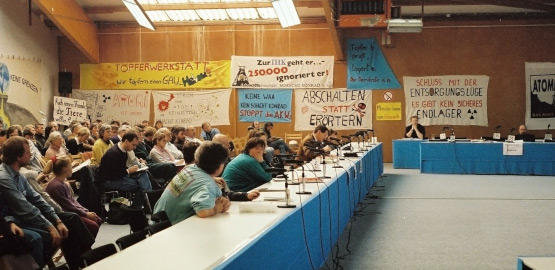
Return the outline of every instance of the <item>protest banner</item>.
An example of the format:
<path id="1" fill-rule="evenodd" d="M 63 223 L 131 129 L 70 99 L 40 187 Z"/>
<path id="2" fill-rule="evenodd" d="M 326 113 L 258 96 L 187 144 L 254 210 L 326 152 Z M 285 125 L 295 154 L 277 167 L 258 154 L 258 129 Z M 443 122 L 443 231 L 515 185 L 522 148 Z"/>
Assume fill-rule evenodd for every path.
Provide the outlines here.
<path id="1" fill-rule="evenodd" d="M 377 89 L 398 89 L 402 87 L 391 69 L 375 37 L 365 39 L 349 39 L 347 49 L 347 89 L 366 89 L 370 90 Z"/>
<path id="2" fill-rule="evenodd" d="M 296 56 L 280 57 L 232 56 L 231 67 L 231 86 L 237 88 L 329 88 L 333 87 L 333 69 L 334 65 L 333 56 Z"/>
<path id="3" fill-rule="evenodd" d="M 313 131 L 316 126 L 320 124 L 324 124 L 329 128 L 336 130 L 363 129 L 372 129 L 372 98 L 371 91 L 367 90 L 326 89 L 295 89 L 295 96 L 295 130 L 300 131 L 308 130 Z"/>
<path id="4" fill-rule="evenodd" d="M 545 130 L 550 125 L 555 124 L 555 63 L 525 63 L 526 89 L 526 115 L 525 122 L 528 129 L 533 130 Z"/>
<path id="5" fill-rule="evenodd" d="M 292 116 L 291 108 L 292 90 L 263 90 L 242 89 L 238 90 L 239 102 L 238 106 L 239 114 L 239 122 L 251 122 L 255 121 L 264 122 L 291 122 Z"/>
<path id="6" fill-rule="evenodd" d="M 382 102 L 376 104 L 376 120 L 379 121 L 385 121 L 402 120 L 402 109 L 401 102 Z"/>
<path id="7" fill-rule="evenodd" d="M 85 100 L 76 99 L 57 96 L 54 96 L 54 100 L 53 105 L 54 105 L 53 114 L 53 118 L 56 123 L 63 125 L 69 125 L 73 121 L 77 121 L 81 122 L 87 119 L 87 109 Z"/>
<path id="8" fill-rule="evenodd" d="M 216 90 L 196 91 L 153 91 L 154 111 L 155 120 L 161 120 L 165 126 L 190 126 L 200 126 L 204 122 L 208 122 L 213 126 L 230 124 L 229 115 L 229 105 L 231 89 L 220 89 Z"/>
<path id="9" fill-rule="evenodd" d="M 87 107 L 87 117 L 92 121 L 99 119 L 105 123 L 109 123 L 114 120 L 121 122 L 127 122 L 132 125 L 139 124 L 144 120 L 149 120 L 150 102 L 150 90 L 83 90 L 79 89 L 73 91 L 73 97 L 77 99 L 85 100 Z"/>
<path id="10" fill-rule="evenodd" d="M 411 116 L 417 116 L 421 125 L 465 125 L 488 126 L 487 107 L 487 93 L 489 77 L 482 75 L 452 75 L 447 76 L 407 77 L 403 77 L 404 82 L 406 115 L 406 124 L 409 125 Z"/>
<path id="11" fill-rule="evenodd" d="M 106 89 L 110 90 L 121 89 L 175 89 L 214 88 L 224 88 L 229 87 L 229 74 L 230 60 L 223 60 L 221 61 L 200 61 L 178 62 L 155 62 L 84 64 L 80 64 L 80 77 L 81 89 Z"/>

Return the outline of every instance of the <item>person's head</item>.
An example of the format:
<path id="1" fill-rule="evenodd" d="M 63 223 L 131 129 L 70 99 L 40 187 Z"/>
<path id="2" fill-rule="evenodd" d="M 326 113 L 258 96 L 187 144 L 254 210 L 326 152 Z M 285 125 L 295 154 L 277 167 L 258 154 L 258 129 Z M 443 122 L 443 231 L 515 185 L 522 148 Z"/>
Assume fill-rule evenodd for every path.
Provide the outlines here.
<path id="1" fill-rule="evenodd" d="M 18 166 L 21 167 L 28 165 L 30 162 L 32 155 L 30 151 L 29 142 L 24 138 L 20 136 L 13 136 L 5 141 L 2 147 L 3 152 L 2 159 L 3 163 L 10 165 L 17 163 Z"/>
<path id="2" fill-rule="evenodd" d="M 6 130 L 0 130 L 0 149 L 2 145 L 7 139 L 7 134 Z"/>
<path id="3" fill-rule="evenodd" d="M 77 132 L 77 140 L 82 143 L 88 140 L 89 136 L 90 136 L 90 132 L 88 128 L 86 127 L 81 127 Z"/>
<path id="4" fill-rule="evenodd" d="M 90 127 L 90 132 L 92 137 L 96 139 L 97 138 L 99 137 L 99 127 L 98 123 L 92 123 Z"/>
<path id="5" fill-rule="evenodd" d="M 156 132 L 157 132 L 156 128 L 150 126 L 146 128 L 144 132 L 144 136 L 145 140 L 150 141 L 148 142 L 153 141 L 153 137 Z"/>
<path id="6" fill-rule="evenodd" d="M 260 122 L 258 121 L 254 121 L 252 124 L 252 125 L 256 131 L 258 131 L 260 127 Z"/>
<path id="7" fill-rule="evenodd" d="M 23 136 L 23 131 L 21 127 L 22 126 L 16 125 L 11 125 L 7 130 L 7 138 L 9 138 L 15 136 Z"/>
<path id="8" fill-rule="evenodd" d="M 266 143 L 260 138 L 254 137 L 252 138 L 251 138 L 247 141 L 245 146 L 244 153 L 249 155 L 252 156 L 263 154 L 266 146 Z"/>
<path id="9" fill-rule="evenodd" d="M 163 133 L 166 137 L 166 141 L 169 142 L 171 142 L 171 133 L 169 129 L 164 127 L 159 129 L 158 130 L 157 132 Z"/>
<path id="10" fill-rule="evenodd" d="M 142 125 L 146 127 L 149 126 L 149 120 L 143 120 L 142 123 Z"/>
<path id="11" fill-rule="evenodd" d="M 412 116 L 411 119 L 411 125 L 417 125 L 418 123 L 418 117 L 416 116 Z"/>
<path id="12" fill-rule="evenodd" d="M 525 125 L 520 125 L 519 128 L 519 134 L 522 135 L 527 133 L 527 129 Z"/>
<path id="13" fill-rule="evenodd" d="M 185 128 L 181 126 L 174 126 L 172 129 L 172 141 L 175 142 L 180 141 L 184 141 L 185 137 Z"/>
<path id="14" fill-rule="evenodd" d="M 51 146 L 58 148 L 62 146 L 64 142 L 64 139 L 61 133 L 62 132 L 56 131 L 52 132 L 51 132 L 45 143 L 45 148 L 49 148 Z"/>
<path id="15" fill-rule="evenodd" d="M 35 133 L 36 133 L 35 129 L 35 125 L 28 124 L 30 125 L 25 125 L 23 128 L 23 136 L 27 138 L 27 139 L 31 139 L 34 138 Z"/>
<path id="16" fill-rule="evenodd" d="M 35 124 L 35 134 L 37 134 L 44 135 L 45 129 L 43 124 L 42 123 L 39 123 Z"/>
<path id="17" fill-rule="evenodd" d="M 185 136 L 190 138 L 194 138 L 196 135 L 196 131 L 194 126 L 188 126 L 185 130 Z"/>
<path id="18" fill-rule="evenodd" d="M 328 128 L 324 125 L 317 125 L 314 130 L 313 134 L 316 141 L 320 142 L 324 141 L 327 137 L 329 132 Z"/>
<path id="19" fill-rule="evenodd" d="M 133 130 L 137 133 L 139 142 L 142 142 L 144 138 L 144 127 L 141 126 L 143 125 L 138 125 L 136 126 L 135 126 L 131 129 Z"/>
<path id="20" fill-rule="evenodd" d="M 112 134 L 118 134 L 118 132 L 119 126 L 111 124 L 111 126 L 110 124 L 112 130 Z"/>
<path id="21" fill-rule="evenodd" d="M 126 151 L 130 151 L 134 150 L 139 143 L 138 138 L 138 136 L 135 131 L 131 129 L 132 130 L 128 130 L 125 134 L 123 134 L 121 141 L 121 147 Z"/>
<path id="22" fill-rule="evenodd" d="M 186 164 L 190 164 L 195 162 L 195 152 L 200 145 L 200 143 L 196 142 L 187 142 L 183 145 L 182 152 L 183 152 L 184 160 Z"/>
<path id="23" fill-rule="evenodd" d="M 225 148 L 222 144 L 216 142 L 210 141 L 204 141 L 198 148 L 195 152 L 195 158 L 197 166 L 203 170 L 207 173 L 212 176 L 217 176 L 222 172 L 224 165 L 228 158 L 229 154 L 229 150 Z"/>
<path id="24" fill-rule="evenodd" d="M 266 122 L 264 125 L 264 129 L 267 130 L 272 130 L 274 125 L 273 124 L 272 122 Z"/>
<path id="25" fill-rule="evenodd" d="M 230 141 L 228 136 L 223 134 L 218 134 L 213 137 L 212 141 L 222 144 L 226 149 L 229 149 L 230 147 Z"/>
<path id="26" fill-rule="evenodd" d="M 266 144 L 267 142 L 267 134 L 265 132 L 261 131 L 251 131 L 251 133 L 249 133 L 248 139 L 253 138 L 258 138 L 262 139 Z"/>
<path id="27" fill-rule="evenodd" d="M 70 160 L 67 156 L 63 157 L 58 157 L 54 156 L 51 160 L 47 162 L 46 166 L 44 167 L 43 172 L 45 174 L 54 173 L 54 175 L 63 179 L 70 177 L 72 174 L 72 165 Z"/>
<path id="28" fill-rule="evenodd" d="M 131 128 L 129 125 L 121 125 L 123 126 L 119 127 L 117 133 L 120 137 L 128 131 L 132 129 Z"/>
<path id="29" fill-rule="evenodd" d="M 49 122 L 48 126 L 51 127 L 51 132 L 56 131 L 60 130 L 59 129 L 59 125 L 54 121 L 50 121 L 52 122 Z"/>
<path id="30" fill-rule="evenodd" d="M 83 127 L 90 128 L 91 124 L 91 123 L 89 119 L 85 119 L 85 120 L 80 122 L 81 126 Z"/>
<path id="31" fill-rule="evenodd" d="M 70 128 L 73 135 L 77 135 L 78 131 L 82 128 L 84 127 L 79 123 L 77 122 L 78 123 L 74 123 Z"/>
<path id="32" fill-rule="evenodd" d="M 162 121 L 161 120 L 157 120 L 155 123 L 155 126 L 153 126 L 157 129 L 159 129 L 163 127 L 164 126 Z"/>
<path id="33" fill-rule="evenodd" d="M 113 135 L 112 130 L 112 126 L 107 124 L 102 124 L 99 128 L 99 138 L 100 138 L 106 141 L 110 139 Z"/>
<path id="34" fill-rule="evenodd" d="M 159 147 L 163 148 L 165 147 L 167 142 L 166 138 L 166 134 L 163 133 L 158 131 L 153 136 L 153 140 L 154 144 L 159 146 Z"/>
<path id="35" fill-rule="evenodd" d="M 110 125 L 115 126 L 117 126 L 119 129 L 120 123 L 120 122 L 116 120 L 112 120 L 110 123 Z"/>
<path id="36" fill-rule="evenodd" d="M 202 123 L 201 127 L 204 131 L 208 133 L 209 132 L 211 131 L 211 127 L 210 123 L 206 122 Z"/>

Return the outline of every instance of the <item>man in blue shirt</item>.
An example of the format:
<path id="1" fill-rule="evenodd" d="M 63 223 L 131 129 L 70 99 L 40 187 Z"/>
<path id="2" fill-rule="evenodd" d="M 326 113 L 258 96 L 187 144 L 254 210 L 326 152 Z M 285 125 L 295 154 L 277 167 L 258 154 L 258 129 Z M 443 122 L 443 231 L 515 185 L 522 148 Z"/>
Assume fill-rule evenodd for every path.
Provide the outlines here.
<path id="1" fill-rule="evenodd" d="M 201 137 L 206 141 L 212 141 L 215 135 L 220 134 L 220 131 L 216 128 L 211 128 L 211 127 L 210 123 L 206 122 L 204 122 L 201 126 L 202 130 L 201 133 Z"/>

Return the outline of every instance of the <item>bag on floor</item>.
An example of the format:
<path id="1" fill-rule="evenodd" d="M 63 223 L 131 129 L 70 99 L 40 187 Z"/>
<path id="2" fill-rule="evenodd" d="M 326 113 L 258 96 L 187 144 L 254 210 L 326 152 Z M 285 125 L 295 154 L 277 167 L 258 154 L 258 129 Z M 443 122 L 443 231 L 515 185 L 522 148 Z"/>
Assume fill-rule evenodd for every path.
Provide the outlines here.
<path id="1" fill-rule="evenodd" d="M 109 224 L 120 225 L 128 224 L 128 221 L 126 217 L 124 212 L 120 209 L 123 205 L 125 205 L 120 202 L 116 201 L 113 201 L 109 203 L 109 209 L 107 217 L 107 220 L 106 220 Z"/>

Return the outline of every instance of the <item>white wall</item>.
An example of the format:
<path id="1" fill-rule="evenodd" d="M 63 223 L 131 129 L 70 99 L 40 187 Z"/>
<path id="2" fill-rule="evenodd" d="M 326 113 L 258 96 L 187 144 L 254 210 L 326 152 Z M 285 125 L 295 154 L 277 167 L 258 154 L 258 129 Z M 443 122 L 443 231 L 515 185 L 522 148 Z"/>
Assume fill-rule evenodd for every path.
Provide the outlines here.
<path id="1" fill-rule="evenodd" d="M 56 35 L 58 31 L 50 29 L 43 24 L 37 16 L 32 15 L 32 26 L 29 23 L 27 0 L 0 0 L 0 54 L 4 57 L 11 56 L 41 60 L 41 101 L 40 108 L 29 108 L 28 104 L 16 104 L 28 109 L 34 115 L 41 121 L 41 115 L 37 113 L 39 110 L 47 114 L 47 121 L 51 119 L 53 107 L 53 96 L 57 94 L 58 82 L 59 61 L 58 52 L 58 43 Z M 27 123 L 11 123 L 14 124 L 29 124 Z"/>

